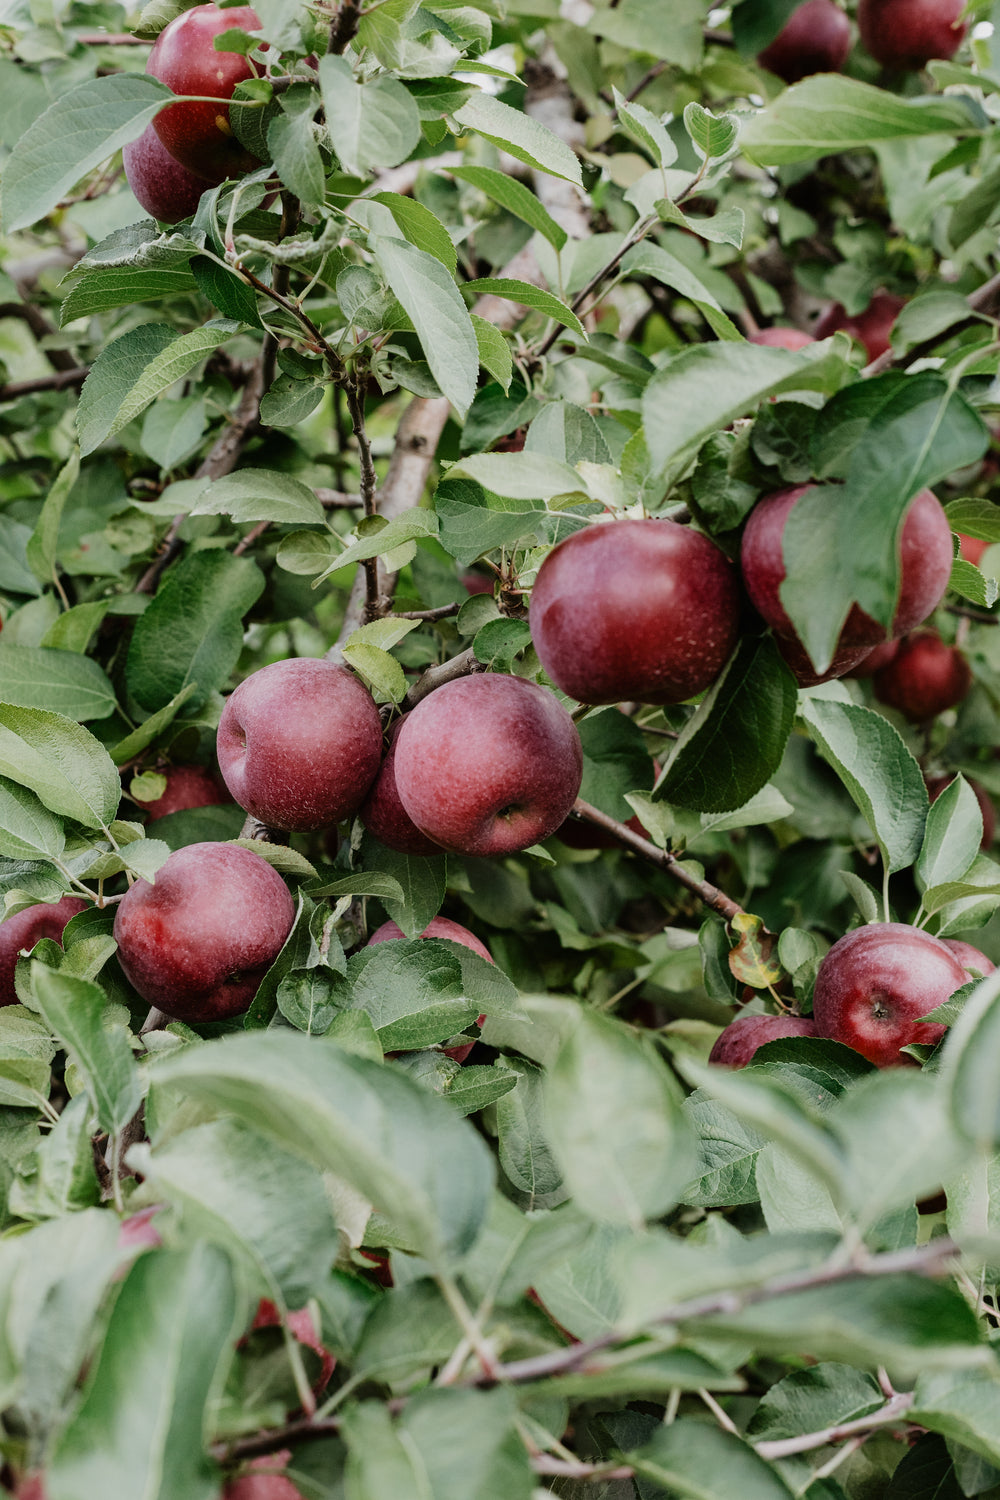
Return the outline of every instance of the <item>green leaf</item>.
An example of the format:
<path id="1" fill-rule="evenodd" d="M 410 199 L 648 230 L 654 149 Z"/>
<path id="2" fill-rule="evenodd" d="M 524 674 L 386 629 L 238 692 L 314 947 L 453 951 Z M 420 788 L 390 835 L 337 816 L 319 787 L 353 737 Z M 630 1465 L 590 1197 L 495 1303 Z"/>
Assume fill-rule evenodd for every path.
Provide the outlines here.
<path id="1" fill-rule="evenodd" d="M 116 765 L 121 765 L 133 759 L 143 750 L 153 743 L 175 718 L 180 709 L 197 691 L 197 683 L 189 682 L 169 703 L 145 720 L 139 727 L 110 749 L 109 754 Z"/>
<path id="2" fill-rule="evenodd" d="M 468 311 L 454 280 L 438 259 L 406 241 L 389 236 L 379 236 L 374 243 L 374 257 L 391 289 L 412 322 L 432 374 L 442 392 L 464 417 L 475 394 L 479 364 L 478 347 Z"/>
<path id="3" fill-rule="evenodd" d="M 243 648 L 243 617 L 264 589 L 264 579 L 257 566 L 247 559 L 216 550 L 188 553 L 165 575 L 154 599 L 136 624 L 129 647 L 126 668 L 130 691 L 141 704 L 152 710 L 162 709 L 192 683 L 197 684 L 196 704 L 225 683 Z"/>
<path id="4" fill-rule="evenodd" d="M 677 158 L 677 148 L 666 126 L 659 117 L 640 104 L 629 100 L 616 89 L 612 90 L 619 127 L 647 152 L 656 166 L 670 167 Z"/>
<path id="5" fill-rule="evenodd" d="M 988 499 L 977 497 L 964 497 L 950 502 L 945 506 L 945 512 L 952 530 L 991 542 L 1000 542 L 1000 506 Z"/>
<path id="6" fill-rule="evenodd" d="M 51 211 L 84 175 L 141 135 L 172 91 L 145 74 L 125 72 L 90 80 L 67 92 L 42 113 L 21 137 L 6 164 L 2 193 L 4 226 L 8 234 L 27 227 Z"/>
<path id="7" fill-rule="evenodd" d="M 191 510 L 192 515 L 227 514 L 236 522 L 272 521 L 277 524 L 327 524 L 324 509 L 309 486 L 289 475 L 265 469 L 244 468 L 216 480 L 199 496 Z"/>
<path id="8" fill-rule="evenodd" d="M 116 703 L 111 683 L 98 663 L 75 652 L 0 644 L 0 701 L 17 706 L 47 710 L 80 721 L 106 718 L 115 711 Z"/>
<path id="9" fill-rule="evenodd" d="M 190 268 L 199 290 L 219 310 L 223 317 L 261 329 L 263 325 L 258 309 L 256 292 L 242 277 L 227 269 L 208 256 L 195 256 L 191 259 Z"/>
<path id="10" fill-rule="evenodd" d="M 364 1009 L 370 1016 L 384 1050 L 413 1050 L 445 1040 L 476 1020 L 478 1014 L 504 1014 L 517 1006 L 517 992 L 508 978 L 490 962 L 461 945 L 439 938 L 383 942 L 362 949 L 348 960 L 346 987 L 353 1007 Z"/>
<path id="11" fill-rule="evenodd" d="M 672 1495 L 698 1500 L 730 1500 L 738 1494 L 742 1500 L 790 1500 L 794 1493 L 774 1468 L 757 1455 L 750 1446 L 735 1434 L 723 1431 L 713 1422 L 687 1418 L 660 1427 L 651 1443 L 628 1457 L 638 1473 L 660 1485 L 668 1486 Z"/>
<path id="12" fill-rule="evenodd" d="M 530 166 L 571 182 L 582 188 L 581 168 L 575 153 L 563 140 L 537 121 L 490 94 L 476 92 L 454 115 L 455 122 L 464 129 L 474 131 L 514 157 Z"/>
<path id="13" fill-rule="evenodd" d="M 365 870 L 378 873 L 366 874 L 364 879 L 374 881 L 391 881 L 394 889 L 376 891 L 390 916 L 409 938 L 418 938 L 439 910 L 445 897 L 447 882 L 447 862 L 444 855 L 427 857 L 409 855 L 390 850 L 366 834 L 362 847 Z"/>
<path id="14" fill-rule="evenodd" d="M 670 1070 L 652 1047 L 616 1022 L 593 1012 L 582 1011 L 543 1081 L 548 1136 L 567 1185 L 579 1207 L 599 1221 L 641 1228 L 645 1219 L 659 1217 L 677 1202 L 695 1167 L 694 1146 Z"/>
<path id="15" fill-rule="evenodd" d="M 41 642 L 42 647 L 71 651 L 78 654 L 85 654 L 91 641 L 107 614 L 111 601 L 106 599 L 77 605 L 63 612 L 46 631 Z"/>
<path id="16" fill-rule="evenodd" d="M 31 982 L 35 1003 L 46 1022 L 68 1050 L 82 1073 L 102 1127 L 111 1135 L 119 1133 L 135 1114 L 143 1098 L 143 1088 L 125 1028 L 119 1021 L 107 1021 L 108 998 L 97 984 L 53 971 L 37 960 L 31 965 Z"/>
<path id="17" fill-rule="evenodd" d="M 886 1398 L 874 1377 L 868 1373 L 837 1362 L 827 1362 L 805 1369 L 797 1370 L 777 1382 L 762 1396 L 746 1429 L 754 1439 L 780 1440 L 858 1419 L 883 1406 Z"/>
<path id="18" fill-rule="evenodd" d="M 516 1087 L 498 1101 L 495 1112 L 499 1160 L 505 1174 L 513 1185 L 528 1196 L 530 1207 L 537 1200 L 562 1189 L 562 1171 L 548 1136 L 543 1071 L 525 1060 L 514 1057 L 501 1057 L 499 1066 L 515 1075 Z"/>
<path id="19" fill-rule="evenodd" d="M 122 1500 L 213 1500 L 219 1491 L 219 1474 L 206 1455 L 204 1438 L 209 1402 L 217 1396 L 240 1316 L 230 1265 L 221 1251 L 203 1243 L 184 1251 L 158 1250 L 138 1257 L 121 1287 L 83 1399 L 59 1437 L 44 1476 L 49 1500 L 75 1500 L 112 1494 Z"/>
<path id="20" fill-rule="evenodd" d="M 491 294 L 539 311 L 585 339 L 586 332 L 575 313 L 550 292 L 520 280 L 500 277 L 485 277 L 463 283 L 464 289 L 477 295 Z"/>
<path id="21" fill-rule="evenodd" d="M 341 56 L 327 55 L 320 60 L 319 70 L 327 125 L 336 152 L 346 170 L 365 177 L 370 169 L 394 167 L 406 159 L 420 140 L 421 124 L 416 102 L 401 83 L 387 74 L 380 74 L 366 83 L 358 84 L 347 60 Z"/>
<path id="22" fill-rule="evenodd" d="M 116 766 L 102 745 L 75 721 L 58 714 L 0 703 L 0 774 L 31 789 L 49 809 L 93 829 L 103 828 L 115 818 L 121 795 L 121 786 Z"/>
<path id="23" fill-rule="evenodd" d="M 582 517 L 563 514 L 556 517 L 539 502 L 508 500 L 490 493 L 478 484 L 460 479 L 452 479 L 449 474 L 439 485 L 435 495 L 435 507 L 440 525 L 440 543 L 460 564 L 465 565 L 498 547 L 523 545 L 525 537 L 530 534 L 556 540 L 551 530 L 558 528 L 559 538 L 588 524 Z M 520 456 L 516 455 L 482 455 L 486 457 Z M 531 481 L 526 471 L 525 482 L 530 485 Z"/>
<path id="24" fill-rule="evenodd" d="M 587 23 L 588 31 L 629 50 L 661 59 L 684 70 L 697 71 L 702 58 L 705 11 L 699 0 L 673 0 L 669 7 L 662 5 L 659 0 L 623 0 L 617 5 L 607 4 L 597 8 Z"/>
<path id="25" fill-rule="evenodd" d="M 557 496 L 585 492 L 584 483 L 579 474 L 569 464 L 533 451 L 481 454 L 463 458 L 449 470 L 449 480 L 452 475 L 465 474 L 496 495 L 517 500 L 551 500 Z"/>
<path id="26" fill-rule="evenodd" d="M 184 1050 L 155 1064 L 154 1081 L 224 1109 L 326 1171 L 341 1177 L 388 1215 L 424 1258 L 441 1267 L 466 1251 L 477 1236 L 487 1211 L 492 1184 L 491 1157 L 480 1137 L 442 1101 L 398 1073 L 297 1033 L 248 1033 Z"/>
<path id="27" fill-rule="evenodd" d="M 1000 1382 L 992 1372 L 978 1371 L 972 1372 L 950 1372 L 921 1376 L 916 1385 L 914 1404 L 906 1418 L 944 1436 L 951 1442 L 959 1443 L 990 1463 L 1000 1466 Z"/>
<path id="28" fill-rule="evenodd" d="M 976 566 L 962 558 L 956 558 L 953 563 L 948 585 L 948 589 L 982 608 L 991 608 L 1000 594 L 1000 584 L 996 578 L 985 576 Z"/>
<path id="29" fill-rule="evenodd" d="M 81 453 L 85 456 L 121 430 L 159 395 L 188 374 L 204 358 L 220 346 L 220 327 L 209 325 L 178 336 L 163 324 L 144 324 L 129 331 L 104 348 L 95 361 L 81 391 L 77 414 Z"/>
<path id="30" fill-rule="evenodd" d="M 16 860 L 52 859 L 60 856 L 65 846 L 65 836 L 61 822 L 48 811 L 32 791 L 0 777 L 0 857 Z"/>
<path id="31" fill-rule="evenodd" d="M 1000 969 L 979 982 L 967 1001 L 961 1014 L 950 1029 L 944 1045 L 940 1072 L 953 1120 L 966 1137 L 975 1142 L 985 1151 L 1000 1143 Z"/>
<path id="32" fill-rule="evenodd" d="M 384 555 L 417 538 L 434 535 L 437 529 L 437 519 L 433 512 L 415 507 L 390 521 L 378 515 L 359 524 L 357 539 L 337 555 L 316 581 L 320 581 L 331 573 L 369 558 Z"/>
<path id="33" fill-rule="evenodd" d="M 714 296 L 689 267 L 658 245 L 646 241 L 629 250 L 622 259 L 622 269 L 636 276 L 649 275 L 688 299 L 701 311 L 717 336 L 743 342 L 742 336 L 723 311 Z"/>
<path id="34" fill-rule="evenodd" d="M 960 881 L 978 854 L 982 836 L 982 813 L 974 793 L 963 776 L 958 775 L 940 794 L 930 806 L 922 846 L 914 871 L 921 890 L 949 882 Z"/>
<path id="35" fill-rule="evenodd" d="M 430 1499 L 431 1493 L 419 1454 L 414 1454 L 395 1431 L 389 1410 L 378 1402 L 370 1400 L 346 1407 L 342 1420 L 342 1431 L 348 1450 L 344 1490 L 345 1500 L 396 1500 L 403 1495 Z"/>
<path id="36" fill-rule="evenodd" d="M 69 289 L 60 311 L 60 326 L 65 326 L 76 319 L 123 306 L 157 300 L 174 294 L 193 290 L 196 284 L 193 274 L 187 265 L 151 269 L 144 269 L 133 266 L 98 266 L 82 271 Z"/>
<path id="37" fill-rule="evenodd" d="M 74 449 L 70 458 L 60 470 L 46 498 L 34 530 L 26 545 L 26 557 L 39 582 L 46 583 L 52 579 L 55 566 L 60 522 L 67 497 L 78 479 L 80 471 L 79 453 Z"/>
<path id="38" fill-rule="evenodd" d="M 720 159 L 728 155 L 735 144 L 739 129 L 739 120 L 733 115 L 715 116 L 696 101 L 691 101 L 684 108 L 683 117 L 685 128 L 698 151 L 707 159 Z"/>
<path id="39" fill-rule="evenodd" d="M 100 1200 L 100 1185 L 96 1175 L 92 1137 L 91 1102 L 85 1094 L 72 1098 L 62 1110 L 57 1121 L 40 1143 L 32 1163 L 20 1165 L 19 1175 L 11 1185 L 10 1210 L 19 1218 L 37 1220 L 73 1214 L 96 1205 Z M 0 1091 L 6 1063 L 5 1059 L 0 1065 Z"/>
<path id="40" fill-rule="evenodd" d="M 433 1500 L 531 1500 L 536 1490 L 527 1450 L 517 1428 L 519 1414 L 512 1390 L 473 1391 L 438 1388 L 420 1392 L 407 1405 L 398 1427 L 409 1451 L 418 1454 Z M 398 1500 L 398 1493 L 386 1495 L 386 1500 Z"/>
<path id="41" fill-rule="evenodd" d="M 386 651 L 362 642 L 352 646 L 346 644 L 342 649 L 343 660 L 354 669 L 378 699 L 399 704 L 406 695 L 408 685 L 401 664 Z"/>
<path id="42" fill-rule="evenodd" d="M 453 277 L 457 268 L 457 251 L 449 233 L 434 213 L 417 200 L 397 193 L 385 191 L 371 195 L 371 200 L 382 204 L 388 208 L 405 239 L 419 249 L 436 257 Z"/>
<path id="43" fill-rule="evenodd" d="M 311 206 L 322 205 L 325 192 L 325 174 L 313 118 L 319 106 L 317 92 L 311 86 L 295 84 L 279 97 L 281 113 L 272 118 L 267 128 L 267 144 L 277 172 L 283 184 L 302 201 Z"/>
<path id="44" fill-rule="evenodd" d="M 474 313 L 470 315 L 477 342 L 480 362 L 505 390 L 509 390 L 513 374 L 513 361 L 509 346 L 502 332 L 492 324 Z"/>
<path id="45" fill-rule="evenodd" d="M 517 179 L 492 168 L 476 166 L 463 166 L 449 169 L 452 176 L 473 186 L 542 235 L 558 252 L 566 244 L 568 237 L 566 232 L 549 214 L 532 191 Z"/>
<path id="46" fill-rule="evenodd" d="M 982 129 L 978 107 L 967 97 L 905 99 L 886 90 L 839 74 L 826 73 L 808 78 L 783 92 L 770 104 L 743 124 L 740 147 L 751 159 L 764 166 L 804 161 L 856 148 L 870 149 L 871 142 Z"/>
<path id="47" fill-rule="evenodd" d="M 823 758 L 832 766 L 874 833 L 889 873 L 905 868 L 913 862 L 921 848 L 928 809 L 927 792 L 919 766 L 897 731 L 877 712 L 854 704 L 804 697 L 800 701 L 800 713 Z"/>
<path id="48" fill-rule="evenodd" d="M 794 719 L 797 690 L 772 638 L 744 636 L 731 660 L 682 731 L 672 757 L 654 790 L 654 798 L 705 812 L 726 812 L 740 808 L 765 786 L 780 764 Z"/>

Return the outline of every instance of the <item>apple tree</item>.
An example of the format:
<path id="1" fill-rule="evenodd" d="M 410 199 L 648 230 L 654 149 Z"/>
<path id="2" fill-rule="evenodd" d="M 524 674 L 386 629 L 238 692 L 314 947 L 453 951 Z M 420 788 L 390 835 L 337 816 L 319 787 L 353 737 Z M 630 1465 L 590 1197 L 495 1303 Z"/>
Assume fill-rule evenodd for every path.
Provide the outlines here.
<path id="1" fill-rule="evenodd" d="M 308 0 L 189 6 L 182 0 L 8 0 L 0 6 L 0 895 L 0 1485 L 23 1500 L 652 1500 L 1000 1498 L 1000 885 L 992 798 L 1000 795 L 1000 383 L 1000 7 L 987 0 L 743 0 L 711 10 L 693 0 Z"/>

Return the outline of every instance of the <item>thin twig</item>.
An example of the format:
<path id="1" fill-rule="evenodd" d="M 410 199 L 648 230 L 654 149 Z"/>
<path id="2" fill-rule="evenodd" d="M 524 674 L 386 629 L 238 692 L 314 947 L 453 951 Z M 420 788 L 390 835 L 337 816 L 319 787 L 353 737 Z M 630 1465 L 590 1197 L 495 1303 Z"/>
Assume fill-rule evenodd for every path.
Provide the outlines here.
<path id="1" fill-rule="evenodd" d="M 457 614 L 462 606 L 460 601 L 450 604 L 422 610 L 406 611 L 393 611 L 391 617 L 395 619 L 407 619 L 433 622 L 444 619 Z"/>
<path id="2" fill-rule="evenodd" d="M 634 1478 L 635 1470 L 628 1465 L 601 1464 L 590 1464 L 582 1461 L 571 1462 L 543 1452 L 530 1457 L 531 1468 L 536 1474 L 561 1477 L 588 1482 L 623 1480 Z"/>
<path id="3" fill-rule="evenodd" d="M 361 0 L 343 0 L 331 24 L 327 52 L 333 54 L 342 54 L 358 32 L 361 15 Z"/>
<path id="4" fill-rule="evenodd" d="M 354 376 L 344 383 L 345 398 L 359 455 L 360 483 L 360 496 L 366 517 L 374 516 L 377 512 L 376 501 L 377 479 L 365 424 L 365 410 L 364 391 L 360 382 L 364 375 L 356 370 Z M 366 597 L 362 623 L 369 623 L 385 613 L 392 600 L 380 590 L 378 558 L 363 560 L 362 566 L 365 579 Z"/>
<path id="5" fill-rule="evenodd" d="M 81 386 L 91 371 L 88 367 L 76 367 L 66 370 L 61 370 L 49 375 L 17 382 L 11 382 L 0 387 L 0 402 L 13 401 L 32 394 L 48 391 L 56 391 Z"/>
<path id="6" fill-rule="evenodd" d="M 337 490 L 319 487 L 314 492 L 321 505 L 330 509 L 353 509 L 361 507 L 362 502 L 360 496 Z"/>
<path id="7" fill-rule="evenodd" d="M 882 1408 L 861 1418 L 790 1438 L 759 1442 L 753 1446 L 760 1457 L 772 1461 L 810 1451 L 888 1426 L 900 1425 L 913 1405 L 915 1398 L 914 1391 L 895 1394 Z"/>
<path id="8" fill-rule="evenodd" d="M 268 519 L 258 523 L 239 541 L 233 549 L 233 556 L 239 556 L 245 554 L 268 528 L 272 524 Z"/>
<path id="9" fill-rule="evenodd" d="M 457 656 L 438 666 L 428 668 L 409 691 L 403 701 L 402 707 L 406 712 L 439 687 L 446 683 L 462 677 L 486 670 L 486 666 L 476 658 L 473 649 L 469 647 Z"/>

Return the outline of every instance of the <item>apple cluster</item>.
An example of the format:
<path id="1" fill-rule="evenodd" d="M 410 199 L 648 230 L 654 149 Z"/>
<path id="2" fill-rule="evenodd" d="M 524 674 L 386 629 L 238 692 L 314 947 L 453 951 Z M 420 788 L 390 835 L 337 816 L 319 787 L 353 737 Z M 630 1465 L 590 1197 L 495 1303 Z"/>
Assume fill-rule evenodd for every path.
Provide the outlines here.
<path id="1" fill-rule="evenodd" d="M 960 46 L 966 31 L 963 0 L 859 0 L 857 19 L 861 40 L 868 54 L 885 69 L 896 72 L 920 70 L 932 59 L 950 59 Z M 851 30 L 847 14 L 832 0 L 806 0 L 795 9 L 775 39 L 757 57 L 759 64 L 790 85 L 814 73 L 841 71 L 851 49 Z"/>
<path id="2" fill-rule="evenodd" d="M 212 100 L 229 101 L 238 84 L 256 76 L 252 64 L 241 53 L 215 50 L 215 38 L 234 28 L 252 32 L 260 27 L 260 20 L 250 6 L 222 8 L 214 4 L 201 4 L 183 12 L 163 29 L 152 48 L 145 70 L 177 94 L 202 96 L 163 107 L 140 138 L 123 148 L 123 162 L 129 186 L 142 207 L 160 222 L 175 223 L 195 213 L 203 191 L 262 165 L 237 139 L 230 124 L 228 103 L 216 104 Z"/>

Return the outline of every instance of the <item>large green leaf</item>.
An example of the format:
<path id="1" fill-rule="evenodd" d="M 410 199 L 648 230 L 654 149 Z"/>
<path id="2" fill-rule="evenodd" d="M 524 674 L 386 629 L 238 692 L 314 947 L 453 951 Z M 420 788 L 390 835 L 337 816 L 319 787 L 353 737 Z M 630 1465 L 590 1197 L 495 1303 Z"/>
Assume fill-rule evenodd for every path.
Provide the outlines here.
<path id="1" fill-rule="evenodd" d="M 277 524 L 325 524 L 325 513 L 313 490 L 292 476 L 265 469 L 243 468 L 212 483 L 197 499 L 191 510 L 191 515 L 227 514 L 239 522 L 271 521 Z"/>
<path id="2" fill-rule="evenodd" d="M 487 93 L 477 92 L 453 115 L 458 124 L 475 132 L 528 165 L 582 186 L 581 168 L 575 153 L 560 137 L 536 120 Z"/>
<path id="3" fill-rule="evenodd" d="M 194 366 L 217 349 L 227 333 L 234 331 L 234 325 L 214 322 L 177 336 L 165 324 L 144 324 L 124 334 L 101 350 L 84 384 L 76 414 L 81 453 L 86 456 L 126 426 L 156 398 L 190 373 Z"/>
<path id="4" fill-rule="evenodd" d="M 0 703 L 0 774 L 32 790 L 50 811 L 70 818 L 91 830 L 106 827 L 115 817 L 122 793 L 117 767 L 101 743 L 73 719 L 46 711 Z"/>
<path id="5" fill-rule="evenodd" d="M 31 983 L 35 1003 L 47 1023 L 75 1060 L 84 1078 L 102 1128 L 112 1135 L 120 1132 L 134 1115 L 143 1097 L 143 1086 L 124 1025 L 120 1023 L 107 1024 L 107 997 L 98 984 L 53 971 L 36 960 L 31 966 Z"/>
<path id="6" fill-rule="evenodd" d="M 468 310 L 453 278 L 437 257 L 393 236 L 379 236 L 374 245 L 375 258 L 391 289 L 411 320 L 432 373 L 442 392 L 464 417 L 475 394 L 479 363 L 478 345 Z"/>
<path id="7" fill-rule="evenodd" d="M 686 1500 L 731 1500 L 738 1495 L 741 1500 L 791 1500 L 793 1492 L 774 1468 L 758 1456 L 750 1445 L 732 1433 L 722 1431 L 715 1423 L 693 1419 L 683 1419 L 660 1427 L 652 1442 L 630 1457 L 638 1473 L 669 1489 L 670 1493 Z"/>
<path id="8" fill-rule="evenodd" d="M 27 708 L 46 710 L 79 721 L 105 718 L 114 712 L 116 704 L 114 691 L 106 674 L 98 663 L 76 652 L 47 648 L 0 644 L 0 702 Z"/>
<path id="9" fill-rule="evenodd" d="M 321 59 L 319 71 L 327 124 L 334 148 L 346 170 L 364 175 L 373 167 L 391 167 L 406 159 L 420 138 L 420 117 L 416 102 L 399 81 L 384 73 L 363 83 L 357 82 L 348 61 L 341 56 L 327 55 Z"/>

